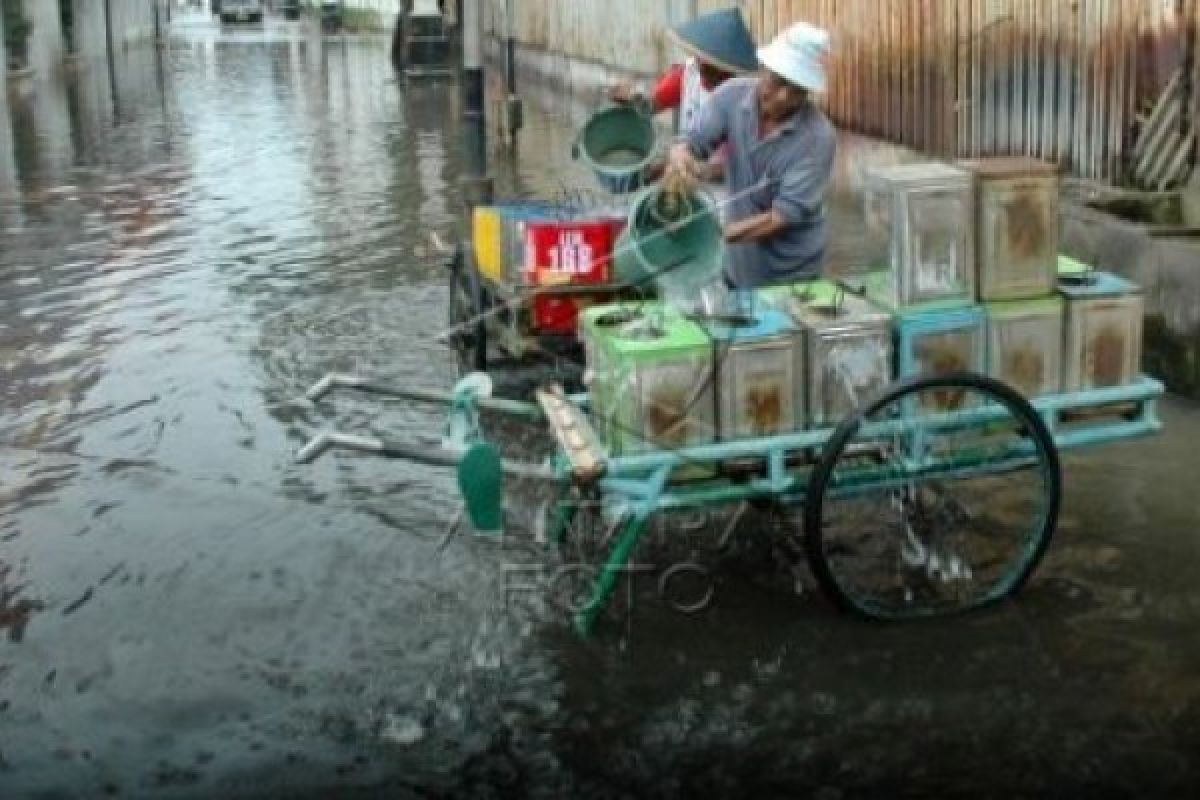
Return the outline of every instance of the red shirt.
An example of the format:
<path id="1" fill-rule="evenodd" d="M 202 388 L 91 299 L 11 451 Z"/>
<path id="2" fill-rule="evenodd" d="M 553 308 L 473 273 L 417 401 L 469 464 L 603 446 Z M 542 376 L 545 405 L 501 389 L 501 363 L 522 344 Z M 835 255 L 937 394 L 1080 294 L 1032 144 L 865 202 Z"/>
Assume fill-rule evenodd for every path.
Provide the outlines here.
<path id="1" fill-rule="evenodd" d="M 653 98 L 654 108 L 659 111 L 679 108 L 682 101 L 684 70 L 683 64 L 673 64 L 659 80 L 653 92 Z"/>
<path id="2" fill-rule="evenodd" d="M 653 101 L 655 110 L 660 111 L 677 109 L 681 107 L 684 82 L 685 68 L 684 64 L 673 64 L 659 80 L 655 87 L 653 94 Z M 713 157 L 714 162 L 722 163 L 726 160 L 728 144 L 722 143 Z"/>

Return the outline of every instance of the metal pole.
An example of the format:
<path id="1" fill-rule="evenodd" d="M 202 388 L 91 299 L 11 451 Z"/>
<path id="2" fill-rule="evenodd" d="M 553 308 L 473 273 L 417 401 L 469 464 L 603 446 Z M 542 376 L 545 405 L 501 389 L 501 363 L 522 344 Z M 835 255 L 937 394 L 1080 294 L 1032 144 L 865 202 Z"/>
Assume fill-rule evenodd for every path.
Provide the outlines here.
<path id="1" fill-rule="evenodd" d="M 487 149 L 483 65 L 483 27 L 482 0 L 466 0 L 463 4 L 463 99 L 464 103 L 466 163 L 467 171 L 464 181 L 464 198 L 469 211 L 476 206 L 491 202 L 492 184 L 487 172 Z"/>
<path id="2" fill-rule="evenodd" d="M 515 60 L 515 39 L 512 0 L 505 1 L 506 47 L 506 68 L 507 90 L 510 96 L 515 95 L 516 89 Z"/>
<path id="3" fill-rule="evenodd" d="M 1196 98 L 1193 79 L 1196 60 L 1196 19 L 1191 7 L 1196 1 L 1179 0 L 1178 14 L 1183 21 L 1183 39 L 1182 78 L 1180 84 L 1183 100 L 1181 104 L 1180 135 L 1186 139 L 1191 133 L 1196 120 L 1195 108 Z M 1197 143 L 1188 155 L 1190 165 L 1194 168 L 1197 163 Z"/>
<path id="4" fill-rule="evenodd" d="M 484 115 L 483 56 L 483 17 L 481 7 L 483 0 L 467 0 L 464 4 L 463 37 L 464 96 L 465 112 L 467 116 Z"/>
<path id="5" fill-rule="evenodd" d="M 508 125 L 509 144 L 515 148 L 518 133 L 523 126 L 523 107 L 516 88 L 516 50 L 515 27 L 513 12 L 513 0 L 506 0 L 505 7 L 506 29 L 506 45 L 505 50 L 507 93 L 506 106 L 506 118 Z"/>
<path id="6" fill-rule="evenodd" d="M 322 378 L 306 392 L 306 399 L 317 402 L 336 389 L 351 389 L 370 394 L 433 404 L 450 405 L 454 402 L 454 391 L 411 387 L 386 386 L 357 376 L 333 373 Z M 545 417 L 537 404 L 490 396 L 477 396 L 474 401 L 478 408 L 485 411 L 513 415 L 541 421 Z"/>
<path id="7" fill-rule="evenodd" d="M 121 107 L 117 74 L 113 15 L 112 10 L 112 0 L 104 0 L 105 32 L 105 40 L 110 89 L 112 100 L 114 120 L 119 120 L 121 115 Z"/>

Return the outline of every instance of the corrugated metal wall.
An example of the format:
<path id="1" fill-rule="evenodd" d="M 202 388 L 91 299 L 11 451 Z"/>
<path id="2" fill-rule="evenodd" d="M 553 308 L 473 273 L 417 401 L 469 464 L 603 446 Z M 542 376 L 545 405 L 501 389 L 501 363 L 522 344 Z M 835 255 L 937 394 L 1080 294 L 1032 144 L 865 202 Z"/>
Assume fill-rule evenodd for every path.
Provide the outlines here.
<path id="1" fill-rule="evenodd" d="M 831 29 L 835 43 L 828 107 L 832 117 L 842 126 L 942 155 L 1024 154 L 1056 161 L 1078 176 L 1118 183 L 1123 179 L 1138 124 L 1136 114 L 1151 105 L 1185 59 L 1184 40 L 1194 41 L 1200 0 L 749 0 L 744 6 L 756 36 L 764 42 L 789 23 L 802 18 Z M 1182 84 L 1189 97 L 1199 81 Z"/>
<path id="2" fill-rule="evenodd" d="M 764 42 L 792 21 L 804 19 L 831 29 L 835 43 L 829 112 L 841 126 L 944 156 L 1023 154 L 1054 160 L 1079 177 L 1123 183 L 1138 125 L 1137 113 L 1149 109 L 1185 58 L 1184 40 L 1195 42 L 1200 0 L 745 0 L 740 4 L 757 38 Z M 516 38 L 529 47 L 645 74 L 661 71 L 673 56 L 663 32 L 692 13 L 734 5 L 730 0 L 511 0 Z M 504 36 L 506 0 L 477 0 L 488 5 L 489 31 Z M 1200 82 L 1194 73 L 1180 88 L 1190 99 Z M 1183 123 L 1190 125 L 1196 103 L 1188 101 Z"/>

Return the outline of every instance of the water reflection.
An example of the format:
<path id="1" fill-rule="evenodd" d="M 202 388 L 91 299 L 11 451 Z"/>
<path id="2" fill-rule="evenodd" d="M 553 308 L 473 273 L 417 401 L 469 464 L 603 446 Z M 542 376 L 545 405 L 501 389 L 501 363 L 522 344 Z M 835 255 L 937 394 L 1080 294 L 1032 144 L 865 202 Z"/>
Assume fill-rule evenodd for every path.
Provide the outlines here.
<path id="1" fill-rule="evenodd" d="M 25 585 L 16 582 L 19 577 L 13 568 L 0 560 L 0 637 L 6 637 L 10 643 L 21 643 L 32 613 L 41 609 L 41 604 L 22 596 Z"/>
<path id="2" fill-rule="evenodd" d="M 0 102 L 0 224 L 4 223 L 4 216 L 12 202 L 18 185 L 12 134 L 12 122 L 7 101 Z"/>

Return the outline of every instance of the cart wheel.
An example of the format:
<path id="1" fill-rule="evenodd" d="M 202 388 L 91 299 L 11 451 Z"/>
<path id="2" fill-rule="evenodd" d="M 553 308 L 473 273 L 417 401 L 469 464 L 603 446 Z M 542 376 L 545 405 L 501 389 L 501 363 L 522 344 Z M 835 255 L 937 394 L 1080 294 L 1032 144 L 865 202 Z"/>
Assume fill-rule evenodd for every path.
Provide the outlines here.
<path id="1" fill-rule="evenodd" d="M 455 350 L 463 371 L 487 371 L 487 338 L 486 321 L 481 315 L 487 310 L 482 283 L 475 269 L 474 260 L 460 248 L 455 253 L 450 269 L 448 323 L 454 332 L 450 338 L 451 345 Z"/>
<path id="2" fill-rule="evenodd" d="M 840 425 L 827 444 L 811 480 L 805 516 L 805 543 L 815 576 L 824 591 L 844 609 L 872 618 L 901 619 L 952 613 L 991 604 L 1018 592 L 1042 558 L 1056 526 L 1061 490 L 1060 466 L 1054 441 L 1038 414 L 1021 395 L 988 377 L 963 373 L 936 377 L 922 377 L 900 382 Z"/>

